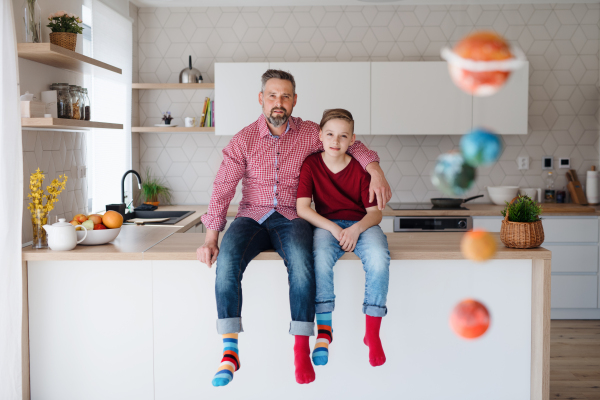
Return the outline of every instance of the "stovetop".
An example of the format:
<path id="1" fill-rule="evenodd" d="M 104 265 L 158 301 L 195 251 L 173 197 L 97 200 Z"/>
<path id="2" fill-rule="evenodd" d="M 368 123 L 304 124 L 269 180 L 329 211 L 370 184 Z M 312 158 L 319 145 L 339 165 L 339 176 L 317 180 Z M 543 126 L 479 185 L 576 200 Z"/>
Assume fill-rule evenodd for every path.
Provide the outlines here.
<path id="1" fill-rule="evenodd" d="M 468 208 L 459 206 L 457 207 L 441 207 L 435 206 L 430 203 L 401 203 L 388 203 L 388 206 L 394 210 L 468 210 Z"/>

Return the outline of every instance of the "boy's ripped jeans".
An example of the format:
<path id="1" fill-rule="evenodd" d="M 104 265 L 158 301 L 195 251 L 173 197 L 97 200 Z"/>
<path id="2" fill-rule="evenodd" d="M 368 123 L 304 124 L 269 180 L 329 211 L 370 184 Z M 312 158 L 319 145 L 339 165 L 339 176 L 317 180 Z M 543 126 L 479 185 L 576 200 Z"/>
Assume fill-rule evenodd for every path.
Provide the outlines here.
<path id="1" fill-rule="evenodd" d="M 390 257 L 388 247 L 387 238 L 379 226 L 375 225 L 369 228 L 359 236 L 354 252 L 362 261 L 366 275 L 365 294 L 363 306 L 363 313 L 375 317 L 384 317 L 387 313 L 386 301 L 388 290 Z M 335 307 L 334 280 L 333 268 L 337 261 L 345 252 L 340 246 L 338 241 L 329 231 L 315 227 L 313 239 L 313 251 L 315 268 L 316 288 L 316 313 L 332 312 Z M 358 221 L 331 220 L 344 229 L 350 227 Z"/>

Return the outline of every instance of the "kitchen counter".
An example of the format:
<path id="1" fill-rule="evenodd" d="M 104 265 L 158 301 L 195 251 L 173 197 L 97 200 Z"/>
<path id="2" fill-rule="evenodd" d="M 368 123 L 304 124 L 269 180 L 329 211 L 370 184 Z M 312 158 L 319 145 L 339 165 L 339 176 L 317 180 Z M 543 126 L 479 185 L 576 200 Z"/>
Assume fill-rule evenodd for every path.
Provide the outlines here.
<path id="1" fill-rule="evenodd" d="M 383 212 L 383 216 L 477 216 L 502 216 L 501 211 L 506 207 L 501 205 L 476 203 L 465 203 L 463 206 L 469 210 L 452 209 L 428 210 L 392 210 L 388 204 Z M 570 203 L 561 204 L 555 203 L 541 203 L 543 211 L 542 217 L 545 216 L 600 216 L 600 206 L 589 206 Z"/>

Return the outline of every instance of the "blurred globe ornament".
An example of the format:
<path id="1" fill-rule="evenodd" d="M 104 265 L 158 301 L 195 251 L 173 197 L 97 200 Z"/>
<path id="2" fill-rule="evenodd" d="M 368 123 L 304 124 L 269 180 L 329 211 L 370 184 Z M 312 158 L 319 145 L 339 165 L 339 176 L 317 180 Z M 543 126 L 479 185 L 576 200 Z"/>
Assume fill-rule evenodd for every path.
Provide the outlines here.
<path id="1" fill-rule="evenodd" d="M 451 78 L 456 85 L 465 92 L 477 96 L 489 96 L 494 94 L 502 87 L 509 77 L 512 71 L 522 67 L 526 59 L 524 54 L 518 47 L 510 46 L 502 36 L 492 31 L 477 31 L 463 38 L 451 49 L 446 47 L 441 50 L 441 57 L 447 61 Z"/>
<path id="2" fill-rule="evenodd" d="M 468 191 L 472 185 L 476 175 L 476 170 L 470 165 L 465 162 L 462 156 L 459 152 L 442 153 L 438 158 L 431 177 L 431 181 L 439 191 L 447 195 L 461 195 Z"/>
<path id="3" fill-rule="evenodd" d="M 499 136 L 492 132 L 481 128 L 476 128 L 469 133 L 463 136 L 460 141 L 460 150 L 465 162 L 474 167 L 490 165 L 497 161 L 501 154 L 503 147 L 502 142 Z"/>
<path id="4" fill-rule="evenodd" d="M 451 314 L 449 322 L 452 330 L 459 336 L 465 339 L 474 339 L 483 335 L 489 327 L 490 323 L 490 316 L 486 307 L 481 303 L 473 299 L 465 299 L 456 305 Z"/>
<path id="5" fill-rule="evenodd" d="M 461 240 L 461 252 L 466 259 L 477 262 L 481 262 L 489 260 L 496 254 L 497 248 L 497 244 L 495 238 L 488 232 L 482 229 L 474 229 L 464 234 Z"/>

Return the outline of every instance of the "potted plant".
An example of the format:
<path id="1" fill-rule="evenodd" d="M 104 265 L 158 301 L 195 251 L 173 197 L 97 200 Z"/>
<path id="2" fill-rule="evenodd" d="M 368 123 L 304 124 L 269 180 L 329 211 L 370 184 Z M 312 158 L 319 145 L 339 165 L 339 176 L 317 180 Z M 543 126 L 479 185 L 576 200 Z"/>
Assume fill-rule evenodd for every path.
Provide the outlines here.
<path id="1" fill-rule="evenodd" d="M 162 120 L 164 121 L 165 125 L 170 125 L 170 123 L 173 118 L 171 115 L 172 114 L 168 111 L 165 111 L 167 112 L 163 115 Z"/>
<path id="2" fill-rule="evenodd" d="M 57 45 L 72 51 L 75 51 L 77 35 L 82 33 L 83 29 L 80 25 L 82 21 L 78 16 L 61 10 L 53 14 L 49 15 L 48 20 L 50 21 L 47 27 L 51 28 L 52 33 L 50 33 L 50 42 Z"/>
<path id="3" fill-rule="evenodd" d="M 160 202 L 159 199 L 161 199 L 167 204 L 171 204 L 172 194 L 172 190 L 167 186 L 164 183 L 161 179 L 156 177 L 152 175 L 151 169 L 147 166 L 145 174 L 146 176 L 142 184 L 142 195 L 145 204 L 150 204 L 156 206 L 158 206 Z"/>
<path id="4" fill-rule="evenodd" d="M 505 218 L 502 222 L 500 237 L 506 247 L 515 248 L 532 248 L 540 246 L 544 240 L 544 235 L 542 222 L 539 216 L 543 211 L 540 205 L 527 196 L 517 196 L 510 203 L 506 201 L 506 206 L 502 213 Z"/>

